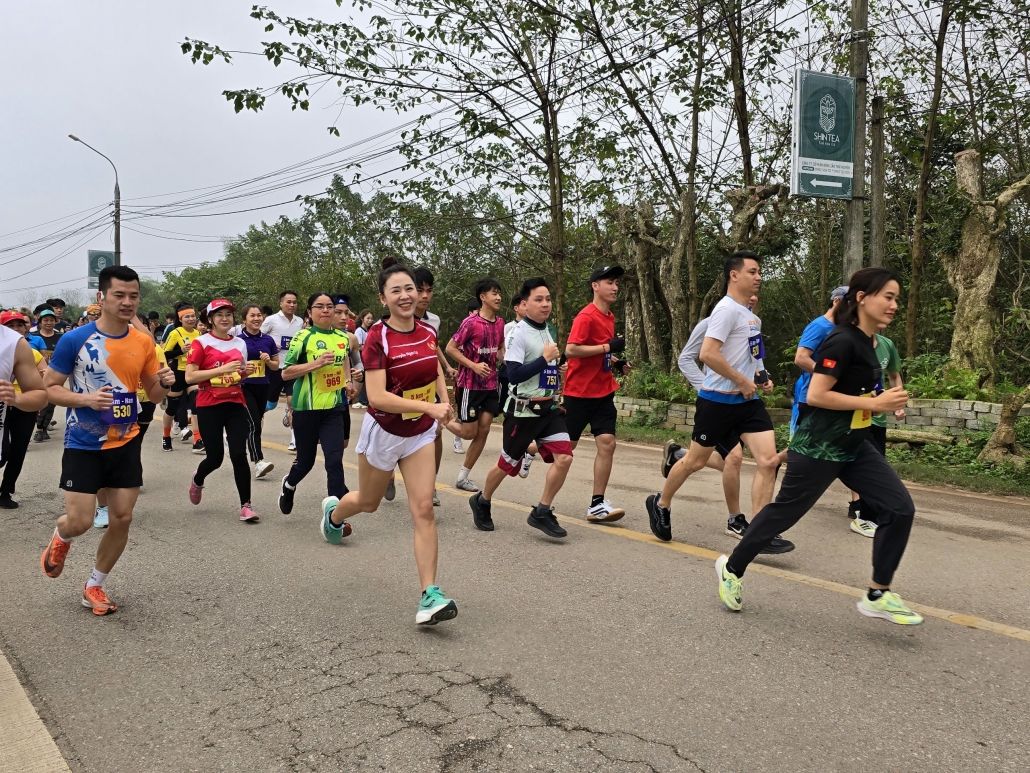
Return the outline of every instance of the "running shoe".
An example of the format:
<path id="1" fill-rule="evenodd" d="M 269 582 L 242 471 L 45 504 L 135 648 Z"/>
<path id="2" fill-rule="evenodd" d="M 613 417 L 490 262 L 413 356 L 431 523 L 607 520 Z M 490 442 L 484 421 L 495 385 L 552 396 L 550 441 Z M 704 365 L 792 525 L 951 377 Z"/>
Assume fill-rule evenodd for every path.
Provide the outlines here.
<path id="1" fill-rule="evenodd" d="M 749 524 L 746 518 L 743 514 L 737 514 L 728 518 L 726 533 L 738 539 L 742 539 L 748 528 Z M 779 535 L 778 535 L 759 553 L 773 555 L 787 553 L 793 551 L 795 547 L 794 543 L 784 539 Z"/>
<path id="2" fill-rule="evenodd" d="M 290 453 L 296 453 L 296 442 L 291 440 L 287 447 L 287 451 Z"/>
<path id="3" fill-rule="evenodd" d="M 619 520 L 625 515 L 625 511 L 620 508 L 614 508 L 606 498 L 600 503 L 587 508 L 587 521 L 597 523 L 611 523 Z"/>
<path id="4" fill-rule="evenodd" d="M 276 409 L 278 405 L 278 401 L 267 401 L 266 404 L 266 412 L 272 411 Z"/>
<path id="5" fill-rule="evenodd" d="M 187 426 L 186 428 L 181 431 L 180 436 L 180 441 L 185 442 L 189 441 L 193 437 L 193 432 L 191 428 Z"/>
<path id="6" fill-rule="evenodd" d="M 435 508 L 441 506 L 441 501 L 439 497 L 438 492 L 434 489 L 433 496 L 433 504 Z"/>
<path id="7" fill-rule="evenodd" d="M 288 428 L 291 427 L 291 411 L 288 409 L 284 414 L 282 421 L 283 426 Z"/>
<path id="8" fill-rule="evenodd" d="M 178 435 L 180 431 L 180 427 L 178 423 L 179 422 L 173 421 L 171 432 L 174 435 Z"/>
<path id="9" fill-rule="evenodd" d="M 868 617 L 881 618 L 900 625 L 917 625 L 922 623 L 925 618 L 905 605 L 900 596 L 890 591 L 885 591 L 879 599 L 872 601 L 868 599 L 868 595 L 864 594 L 861 600 L 856 605 L 861 614 Z"/>
<path id="10" fill-rule="evenodd" d="M 173 451 L 172 437 L 163 437 L 162 442 L 162 451 L 169 452 Z"/>
<path id="11" fill-rule="evenodd" d="M 718 595 L 723 604 L 731 611 L 740 611 L 742 607 L 742 579 L 727 570 L 726 566 L 729 556 L 723 555 L 717 559 L 715 566 L 719 582 Z"/>
<path id="12" fill-rule="evenodd" d="M 288 488 L 286 482 L 288 475 L 282 478 L 280 494 L 278 498 L 278 508 L 281 513 L 288 516 L 292 511 L 294 503 L 294 496 L 297 490 Z"/>
<path id="13" fill-rule="evenodd" d="M 462 440 L 460 437 L 456 436 L 453 439 L 453 449 L 454 453 L 459 454 L 464 454 L 464 450 Z"/>
<path id="14" fill-rule="evenodd" d="M 35 432 L 33 437 L 33 441 L 38 443 L 48 441 L 50 440 L 49 433 L 45 430 L 40 429 Z"/>
<path id="15" fill-rule="evenodd" d="M 534 528 L 536 528 L 553 538 L 563 538 L 567 536 L 567 531 L 561 527 L 553 513 L 553 507 L 545 507 L 538 504 L 530 513 L 527 519 L 527 523 Z"/>
<path id="16" fill-rule="evenodd" d="M 13 500 L 11 494 L 7 493 L 2 493 L 0 496 L 0 509 L 16 509 L 20 506 L 19 503 Z"/>
<path id="17" fill-rule="evenodd" d="M 192 453 L 200 455 L 206 453 L 205 445 L 203 440 L 197 440 L 193 445 L 192 449 Z"/>
<path id="18" fill-rule="evenodd" d="M 445 597 L 439 586 L 431 585 L 423 592 L 416 615 L 416 623 L 420 625 L 435 625 L 440 622 L 453 619 L 457 616 L 457 607 L 454 601 Z"/>
<path id="19" fill-rule="evenodd" d="M 339 526 L 335 526 L 331 520 L 331 515 L 333 511 L 339 503 L 339 499 L 335 497 L 325 497 L 322 502 L 322 518 L 320 524 L 320 532 L 324 539 L 331 544 L 340 545 L 342 538 L 350 535 L 352 531 L 350 524 L 345 521 Z"/>
<path id="20" fill-rule="evenodd" d="M 675 456 L 676 452 L 681 450 L 682 446 L 674 442 L 675 441 L 671 439 L 666 441 L 663 448 L 663 458 L 661 470 L 663 478 L 667 478 L 670 470 L 677 460 Z"/>
<path id="21" fill-rule="evenodd" d="M 107 506 L 98 506 L 95 512 L 95 516 L 93 524 L 94 528 L 101 529 L 106 529 L 109 525 L 109 512 Z"/>
<path id="22" fill-rule="evenodd" d="M 469 478 L 459 478 L 455 483 L 455 487 L 460 490 L 472 492 L 479 491 L 479 487 Z"/>
<path id="23" fill-rule="evenodd" d="M 58 423 L 56 420 L 53 420 L 49 422 L 49 424 L 48 428 L 50 429 L 54 429 L 56 428 Z"/>
<path id="24" fill-rule="evenodd" d="M 82 599 L 82 605 L 92 610 L 94 615 L 101 616 L 109 614 L 117 611 L 117 607 L 107 596 L 102 587 L 98 586 L 84 587 Z"/>
<path id="25" fill-rule="evenodd" d="M 384 495 L 385 501 L 393 501 L 396 495 L 396 489 L 395 480 L 392 476 L 385 491 Z"/>
<path id="26" fill-rule="evenodd" d="M 250 501 L 241 506 L 240 516 L 239 517 L 240 521 L 250 523 L 256 523 L 259 521 L 259 517 L 252 507 Z"/>
<path id="27" fill-rule="evenodd" d="M 189 500 L 193 505 L 199 505 L 201 501 L 202 495 L 203 487 L 195 483 L 194 476 L 191 476 L 191 480 L 188 492 Z"/>
<path id="28" fill-rule="evenodd" d="M 258 462 L 255 468 L 255 478 L 260 479 L 262 478 L 274 469 L 274 463 L 268 462 L 263 460 Z"/>
<path id="29" fill-rule="evenodd" d="M 646 509 L 649 516 L 649 522 L 652 533 L 659 539 L 663 541 L 671 541 L 672 537 L 671 526 L 671 509 L 662 507 L 658 504 L 660 497 L 660 492 L 650 496 L 646 500 Z"/>
<path id="30" fill-rule="evenodd" d="M 522 461 L 518 474 L 522 479 L 528 478 L 531 466 L 536 457 L 535 455 L 525 454 Z"/>
<path id="31" fill-rule="evenodd" d="M 863 536 L 871 538 L 875 537 L 875 535 L 877 528 L 877 523 L 859 518 L 854 518 L 850 524 L 850 529 L 855 532 Z"/>
<path id="32" fill-rule="evenodd" d="M 47 576 L 53 578 L 59 577 L 63 570 L 66 558 L 71 542 L 66 542 L 58 538 L 56 527 L 50 542 L 41 557 L 41 565 L 42 569 Z"/>
<path id="33" fill-rule="evenodd" d="M 726 531 L 727 534 L 734 537 L 739 540 L 743 537 L 749 525 L 745 516 L 741 513 L 730 516 L 728 519 Z"/>
<path id="34" fill-rule="evenodd" d="M 480 494 L 476 493 L 471 496 L 469 500 L 473 516 L 474 524 L 477 529 L 484 531 L 493 531 L 494 529 L 491 512 L 491 505 L 490 501 L 482 499 Z"/>

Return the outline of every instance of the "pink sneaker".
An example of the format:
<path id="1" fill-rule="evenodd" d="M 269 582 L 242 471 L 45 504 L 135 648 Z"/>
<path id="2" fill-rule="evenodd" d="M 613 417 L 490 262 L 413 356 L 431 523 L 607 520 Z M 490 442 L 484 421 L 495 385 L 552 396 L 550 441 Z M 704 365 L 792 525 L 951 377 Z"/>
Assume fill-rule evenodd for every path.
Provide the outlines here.
<path id="1" fill-rule="evenodd" d="M 249 502 L 244 504 L 241 508 L 240 517 L 239 515 L 240 521 L 252 523 L 258 522 L 259 518 L 258 514 L 253 509 Z"/>
<path id="2" fill-rule="evenodd" d="M 189 489 L 189 500 L 194 505 L 199 505 L 201 501 L 203 488 L 195 483 L 193 478 L 191 475 L 191 481 Z"/>

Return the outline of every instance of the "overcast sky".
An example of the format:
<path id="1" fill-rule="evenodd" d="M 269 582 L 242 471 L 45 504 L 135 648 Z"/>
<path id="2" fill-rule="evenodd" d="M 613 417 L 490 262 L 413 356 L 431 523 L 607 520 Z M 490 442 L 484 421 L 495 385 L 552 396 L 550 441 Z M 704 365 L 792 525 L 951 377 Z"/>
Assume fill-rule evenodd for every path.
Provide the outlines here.
<path id="1" fill-rule="evenodd" d="M 29 248 L 10 248 L 70 226 L 77 218 L 22 231 L 82 211 L 82 217 L 113 199 L 113 172 L 105 160 L 66 136 L 73 133 L 110 157 L 118 167 L 124 209 L 181 199 L 169 196 L 143 201 L 131 200 L 244 180 L 335 150 L 404 122 L 406 118 L 350 108 L 339 120 L 340 139 L 327 134 L 339 109 L 323 104 L 306 113 L 290 111 L 284 100 L 271 99 L 263 112 L 235 114 L 220 92 L 226 88 L 274 84 L 286 74 L 260 59 L 240 59 L 233 65 L 194 66 L 178 47 L 186 36 L 219 43 L 226 48 L 255 50 L 264 36 L 260 23 L 249 17 L 252 0 L 179 0 L 170 4 L 130 0 L 63 0 L 41 4 L 32 0 L 4 0 L 3 23 L 0 27 L 0 98 L 4 107 L 0 116 L 0 145 L 4 149 L 0 193 L 0 251 L 0 297 L 5 307 L 85 287 L 87 249 L 113 249 L 113 228 L 107 228 L 76 247 L 81 235 L 27 256 Z M 123 263 L 159 278 L 160 268 L 218 260 L 223 245 L 202 240 L 241 233 L 249 224 L 300 211 L 296 204 L 220 217 L 152 218 L 122 225 Z M 256 207 L 325 189 L 327 178 L 206 210 L 213 211 Z M 343 13 L 332 0 L 271 0 L 273 9 L 303 16 L 338 18 Z M 181 238 L 199 238 L 200 242 L 180 241 L 130 231 L 130 226 Z"/>

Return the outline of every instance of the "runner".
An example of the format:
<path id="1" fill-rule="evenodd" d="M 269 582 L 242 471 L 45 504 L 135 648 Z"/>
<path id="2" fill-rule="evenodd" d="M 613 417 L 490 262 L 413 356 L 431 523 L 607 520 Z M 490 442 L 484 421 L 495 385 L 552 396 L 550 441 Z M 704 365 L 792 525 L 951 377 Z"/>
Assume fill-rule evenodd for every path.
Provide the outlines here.
<path id="1" fill-rule="evenodd" d="M 261 333 L 260 329 L 264 316 L 260 308 L 255 304 L 249 304 L 243 307 L 241 314 L 244 320 L 244 328 L 238 337 L 245 343 L 247 350 L 247 361 L 254 366 L 252 374 L 245 378 L 242 385 L 243 394 L 251 418 L 252 432 L 248 441 L 251 462 L 255 463 L 254 478 L 261 479 L 274 469 L 274 464 L 264 460 L 262 442 L 263 417 L 267 409 L 269 390 L 269 374 L 279 369 L 278 346 L 270 335 Z"/>
<path id="2" fill-rule="evenodd" d="M 296 314 L 299 296 L 292 290 L 284 290 L 279 297 L 280 311 L 265 318 L 260 329 L 262 333 L 270 335 L 279 349 L 279 369 L 269 372 L 268 411 L 274 410 L 278 404 L 280 394 L 285 394 L 287 401 L 286 414 L 283 420 L 284 426 L 291 427 L 291 437 L 288 449 L 293 452 L 296 448 L 295 436 L 290 419 L 292 400 L 292 385 L 287 384 L 284 375 L 285 359 L 293 336 L 297 335 L 304 327 L 304 319 Z"/>
<path id="3" fill-rule="evenodd" d="M 168 396 L 163 424 L 162 450 L 168 452 L 173 450 L 171 437 L 173 420 L 177 421 L 181 429 L 181 439 L 185 442 L 192 437 L 194 441 L 193 449 L 194 453 L 204 453 L 204 444 L 196 422 L 195 417 L 189 417 L 188 412 L 195 407 L 197 387 L 188 385 L 185 376 L 188 354 L 193 340 L 200 335 L 197 325 L 197 315 L 191 304 L 181 302 L 176 304 L 177 322 L 172 330 L 167 332 L 163 346 L 166 359 L 173 371 L 176 379 Z"/>
<path id="4" fill-rule="evenodd" d="M 356 331 L 359 346 L 358 353 L 360 355 L 366 340 L 368 331 L 375 320 L 370 310 L 364 309 L 358 314 L 359 325 Z M 355 378 L 359 385 L 360 389 L 355 401 L 352 403 L 352 407 L 359 409 L 364 408 L 367 404 L 367 397 L 362 373 L 361 375 L 356 375 Z"/>
<path id="5" fill-rule="evenodd" d="M 56 332 L 63 334 L 69 329 L 68 323 L 63 318 L 63 314 L 67 304 L 62 298 L 53 298 L 47 299 L 46 304 L 54 311 L 56 319 L 55 328 Z"/>
<path id="6" fill-rule="evenodd" d="M 18 311 L 4 311 L 0 316 L 0 324 L 5 329 L 0 335 L 0 422 L 2 426 L 2 445 L 0 449 L 0 466 L 4 467 L 3 477 L 0 483 L 0 509 L 15 509 L 20 506 L 13 498 L 35 424 L 37 412 L 47 401 L 42 375 L 46 368 L 46 362 L 40 352 L 30 347 L 27 342 L 21 343 L 18 338 L 24 338 L 28 335 L 29 319 Z M 29 391 L 24 392 L 18 378 L 22 356 L 27 356 L 34 368 L 38 379 L 28 379 L 24 382 Z M 7 381 L 13 388 L 14 396 L 6 393 Z M 8 330 L 16 334 L 17 338 L 10 336 Z"/>
<path id="7" fill-rule="evenodd" d="M 565 481 L 573 456 L 564 416 L 557 403 L 560 378 L 558 368 L 559 350 L 546 324 L 552 308 L 550 289 L 542 277 L 525 280 L 520 294 L 526 301 L 526 317 L 515 326 L 505 343 L 505 360 L 511 390 L 506 399 L 502 452 L 495 466 L 488 472 L 483 490 L 469 498 L 474 524 L 480 530 L 492 532 L 491 497 L 506 476 L 516 476 L 530 444 L 535 441 L 545 462 L 553 463 L 547 474 L 539 504 L 531 510 L 527 523 L 554 538 L 563 538 L 568 534 L 559 524 L 553 513 L 552 502 Z"/>
<path id="8" fill-rule="evenodd" d="M 35 335 L 42 340 L 45 348 L 40 351 L 45 361 L 49 361 L 61 335 L 54 330 L 58 319 L 54 310 L 48 305 L 36 306 L 37 329 Z M 57 424 L 53 420 L 55 405 L 48 403 L 46 407 L 40 411 L 36 419 L 36 431 L 33 437 L 33 442 L 43 442 L 51 440 L 48 431 L 52 424 Z"/>
<path id="9" fill-rule="evenodd" d="M 102 318 L 64 336 L 55 351 L 44 380 L 51 402 L 68 407 L 60 486 L 65 492 L 66 513 L 59 518 L 54 533 L 41 558 L 42 570 L 54 579 L 61 574 L 72 539 L 88 532 L 94 521 L 97 491 L 106 488 L 111 521 L 98 546 L 96 564 L 84 588 L 81 602 L 96 615 L 106 615 L 118 609 L 103 592 L 103 584 L 125 547 L 133 511 L 142 481 L 141 446 L 138 439 L 136 386 L 141 381 L 153 403 L 164 399 L 176 376 L 169 368 L 160 368 L 151 337 L 130 326 L 138 308 L 140 284 L 136 272 L 125 266 L 108 266 L 99 273 Z M 71 390 L 64 385 L 70 376 Z"/>
<path id="10" fill-rule="evenodd" d="M 517 324 L 525 318 L 525 300 L 519 293 L 512 298 L 512 307 L 515 319 L 506 323 L 504 329 L 504 340 L 507 341 L 508 337 Z M 502 361 L 498 369 L 499 377 L 499 386 L 500 408 L 503 415 L 510 389 L 510 383 L 507 377 L 507 365 Z M 520 466 L 519 477 L 524 479 L 529 476 L 531 466 L 536 457 L 537 446 L 534 441 L 524 455 Z"/>
<path id="11" fill-rule="evenodd" d="M 753 252 L 739 251 L 729 255 L 724 264 L 726 294 L 716 305 L 711 315 L 699 356 L 708 368 L 696 405 L 692 441 L 686 455 L 670 468 L 663 491 L 647 497 L 646 504 L 651 530 L 660 540 L 671 541 L 671 507 L 673 496 L 690 476 L 705 467 L 715 446 L 738 437 L 747 445 L 757 465 L 752 487 L 752 507 L 756 512 L 771 500 L 778 460 L 772 422 L 757 392 L 756 378 L 764 353 L 759 320 L 747 306 L 751 295 L 757 295 L 761 282 L 759 258 Z M 768 394 L 774 389 L 772 380 L 763 375 L 762 390 Z"/>
<path id="12" fill-rule="evenodd" d="M 333 328 L 348 337 L 348 355 L 345 367 L 350 376 L 345 393 L 343 395 L 343 449 L 348 448 L 351 431 L 351 418 L 349 408 L 349 401 L 358 393 L 354 379 L 355 369 L 355 348 L 357 344 L 357 339 L 355 334 L 348 332 L 349 314 L 349 299 L 345 294 L 337 293 L 333 295 L 334 305 Z"/>
<path id="13" fill-rule="evenodd" d="M 749 524 L 741 509 L 739 500 L 740 476 L 743 455 L 739 435 L 733 434 L 715 446 L 716 453 L 710 456 L 706 466 L 721 471 L 724 495 L 728 511 L 726 533 L 740 540 Z M 710 318 L 704 318 L 695 326 L 687 343 L 678 359 L 678 366 L 681 372 L 695 390 L 700 394 L 706 375 L 698 367 L 697 363 L 708 328 Z M 672 440 L 665 442 L 663 451 L 662 474 L 666 479 L 672 466 L 686 455 L 686 450 Z M 795 548 L 793 544 L 777 536 L 763 552 L 771 554 L 789 552 Z M 751 311 L 757 303 L 758 296 L 752 294 L 747 305 Z M 764 371 L 764 361 L 755 363 L 760 373 Z"/>
<path id="14" fill-rule="evenodd" d="M 864 268 L 852 275 L 848 291 L 833 314 L 836 326 L 815 352 L 816 367 L 807 391 L 808 410 L 791 437 L 788 466 L 777 499 L 762 509 L 730 557 L 722 556 L 716 561 L 720 599 L 730 610 L 739 611 L 742 606 L 742 578 L 750 562 L 773 536 L 792 527 L 811 509 L 834 480 L 839 479 L 871 505 L 880 522 L 873 543 L 873 575 L 868 591 L 856 605 L 861 614 L 904 625 L 920 624 L 924 619 L 890 590 L 892 579 L 906 548 L 914 516 L 914 505 L 902 481 L 870 440 L 872 414 L 903 409 L 908 397 L 901 386 L 878 392 L 882 384 L 882 372 L 873 346 L 875 334 L 893 320 L 901 284 L 887 268 Z"/>
<path id="15" fill-rule="evenodd" d="M 457 617 L 457 605 L 445 596 L 436 583 L 438 542 L 432 497 L 436 487 L 432 462 L 438 422 L 448 422 L 452 415 L 441 365 L 437 356 L 437 337 L 432 327 L 414 318 L 420 287 L 415 272 L 387 257 L 377 282 L 381 300 L 389 314 L 370 328 L 363 355 L 369 403 L 357 445 L 359 488 L 340 499 L 331 495 L 322 502 L 321 534 L 330 544 L 337 544 L 352 531 L 347 519 L 363 512 L 376 512 L 392 479 L 394 467 L 399 467 L 405 485 L 414 527 L 414 554 L 422 592 L 416 615 L 416 624 L 431 625 Z"/>
<path id="16" fill-rule="evenodd" d="M 568 372 L 564 384 L 563 406 L 566 412 L 566 423 L 574 451 L 583 431 L 589 426 L 596 448 L 593 470 L 593 489 L 591 501 L 586 510 L 587 520 L 596 523 L 612 523 L 626 515 L 624 509 L 614 507 L 604 496 L 610 478 L 616 444 L 617 411 L 613 398 L 619 386 L 613 374 L 626 375 L 631 367 L 627 360 L 617 357 L 625 350 L 625 338 L 615 334 L 615 315 L 610 311 L 619 293 L 618 280 L 625 274 L 621 266 L 604 266 L 592 272 L 589 280 L 594 298 L 577 315 L 573 322 L 565 352 L 569 360 Z"/>
<path id="17" fill-rule="evenodd" d="M 207 477 L 221 466 L 224 458 L 223 432 L 228 443 L 230 459 L 241 506 L 239 521 L 255 523 L 260 519 L 252 506 L 250 469 L 247 459 L 247 445 L 252 433 L 252 425 L 242 386 L 243 378 L 254 375 L 257 367 L 249 360 L 247 343 L 229 333 L 235 322 L 235 307 L 226 299 L 215 299 L 201 312 L 200 320 L 211 330 L 192 341 L 186 368 L 186 382 L 198 386 L 196 414 L 201 433 L 213 441 L 191 480 L 187 496 L 193 505 L 199 505 Z"/>
<path id="18" fill-rule="evenodd" d="M 283 381 L 292 381 L 292 423 L 295 434 L 297 455 L 288 474 L 283 478 L 278 503 L 280 512 L 288 516 L 292 511 L 296 487 L 314 466 L 319 445 L 321 445 L 327 477 L 327 490 L 330 497 L 343 497 L 347 492 L 343 469 L 343 449 L 345 402 L 344 391 L 349 385 L 349 371 L 347 355 L 348 341 L 347 335 L 333 328 L 335 305 L 329 293 L 316 292 L 309 297 L 306 311 L 314 323 L 292 337 L 284 362 Z"/>
<path id="19" fill-rule="evenodd" d="M 456 386 L 457 420 L 448 424 L 448 430 L 463 440 L 471 440 L 455 485 L 460 490 L 474 492 L 480 489 L 469 478 L 470 471 L 478 460 L 486 444 L 494 417 L 500 412 L 497 388 L 497 365 L 504 360 L 504 320 L 498 316 L 502 301 L 500 284 L 493 278 L 477 281 L 472 291 L 480 304 L 479 310 L 463 320 L 458 330 L 447 344 L 446 353 L 459 364 Z"/>

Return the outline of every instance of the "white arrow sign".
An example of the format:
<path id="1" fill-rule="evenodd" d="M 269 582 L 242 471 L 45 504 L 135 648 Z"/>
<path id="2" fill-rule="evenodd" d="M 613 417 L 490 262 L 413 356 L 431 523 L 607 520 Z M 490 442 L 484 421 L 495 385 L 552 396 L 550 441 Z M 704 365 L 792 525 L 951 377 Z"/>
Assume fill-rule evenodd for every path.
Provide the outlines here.
<path id="1" fill-rule="evenodd" d="M 809 184 L 814 187 L 825 187 L 842 188 L 843 184 L 840 182 L 828 181 L 812 179 Z"/>

